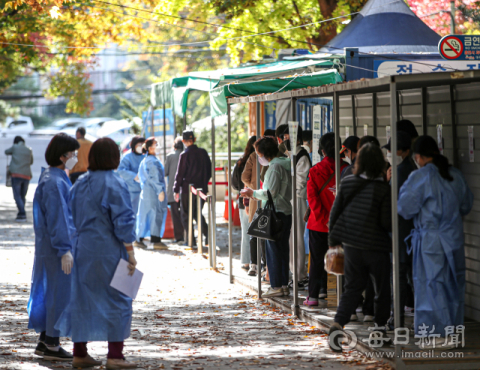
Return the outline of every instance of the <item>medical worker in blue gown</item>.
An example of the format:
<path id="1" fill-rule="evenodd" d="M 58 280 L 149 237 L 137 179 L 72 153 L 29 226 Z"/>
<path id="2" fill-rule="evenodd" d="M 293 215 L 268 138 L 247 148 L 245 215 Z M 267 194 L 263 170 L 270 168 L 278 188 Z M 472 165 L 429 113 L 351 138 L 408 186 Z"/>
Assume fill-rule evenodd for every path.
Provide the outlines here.
<path id="1" fill-rule="evenodd" d="M 166 197 L 166 186 L 164 172 L 164 168 L 161 162 L 157 159 L 156 154 L 157 143 L 154 137 L 147 139 L 143 145 L 143 151 L 148 156 L 141 162 L 138 174 L 142 189 L 136 223 L 137 246 L 146 247 L 143 241 L 145 237 L 149 237 L 155 249 L 167 249 L 167 246 L 161 242 L 165 227 L 168 205 Z"/>
<path id="2" fill-rule="evenodd" d="M 71 169 L 76 163 L 76 151 L 80 147 L 78 142 L 73 138 L 61 132 L 53 137 L 46 150 L 45 157 L 49 167 L 41 174 L 34 198 L 33 207 L 33 216 L 35 236 L 35 253 L 30 296 L 28 304 L 29 328 L 41 333 L 39 342 L 34 353 L 47 360 L 72 361 L 72 355 L 60 347 L 59 338 L 67 334 L 54 328 L 55 324 L 68 305 L 70 299 L 71 283 L 71 272 L 73 264 L 72 249 L 75 230 L 68 204 L 71 183 L 64 169 Z"/>
<path id="3" fill-rule="evenodd" d="M 135 219 L 131 204 L 128 188 L 123 179 L 113 171 L 119 166 L 120 156 L 118 146 L 110 138 L 101 138 L 94 142 L 89 153 L 89 164 L 88 173 L 78 179 L 70 193 L 70 204 L 74 223 L 78 236 L 75 246 L 71 299 L 67 319 L 59 322 L 58 326 L 69 328 L 74 347 L 72 368 L 78 368 L 102 365 L 101 361 L 94 360 L 87 352 L 87 341 L 108 341 L 107 369 L 126 369 L 137 368 L 136 364 L 125 361 L 123 354 L 124 340 L 130 336 L 132 316 L 132 299 L 110 286 L 114 274 L 121 258 L 128 261 L 129 272 L 133 273 L 136 263 L 132 244 L 135 239 Z"/>
<path id="4" fill-rule="evenodd" d="M 415 334 L 421 336 L 436 334 L 440 337 L 434 341 L 425 340 L 426 347 L 452 348 L 451 335 L 452 326 L 464 325 L 465 265 L 464 238 L 462 216 L 466 215 L 472 210 L 473 196 L 462 174 L 458 169 L 449 166 L 447 158 L 440 154 L 437 144 L 433 138 L 425 135 L 417 138 L 413 145 L 413 157 L 419 169 L 411 174 L 400 190 L 398 205 L 398 213 L 406 219 L 414 219 L 415 228 L 412 232 L 410 242 L 413 255 L 413 272 L 415 303 Z"/>
<path id="5" fill-rule="evenodd" d="M 141 190 L 140 181 L 138 177 L 138 171 L 140 164 L 145 157 L 142 151 L 142 146 L 145 141 L 145 138 L 138 136 L 132 138 L 130 145 L 132 152 L 127 153 L 122 159 L 118 168 L 117 172 L 127 184 L 131 199 L 132 207 L 136 216 L 138 208 Z"/>

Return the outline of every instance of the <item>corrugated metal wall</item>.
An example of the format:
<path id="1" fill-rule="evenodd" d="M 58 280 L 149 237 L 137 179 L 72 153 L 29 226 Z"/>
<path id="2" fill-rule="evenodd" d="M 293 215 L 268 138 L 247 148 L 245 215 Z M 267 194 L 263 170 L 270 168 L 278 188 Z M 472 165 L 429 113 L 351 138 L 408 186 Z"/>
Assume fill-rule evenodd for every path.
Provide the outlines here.
<path id="1" fill-rule="evenodd" d="M 464 174 L 476 200 L 480 200 L 480 84 L 459 85 L 452 88 L 448 86 L 431 87 L 424 90 L 418 89 L 399 92 L 398 107 L 398 119 L 410 119 L 417 128 L 420 135 L 424 133 L 423 127 L 426 126 L 426 133 L 438 140 L 439 126 L 441 124 L 441 141 L 444 150 L 443 154 L 448 157 L 451 164 L 456 164 Z M 379 93 L 340 97 L 340 134 L 343 142 L 347 133 L 361 137 L 366 133 L 377 136 L 382 146 L 387 143 L 387 129 L 390 125 L 390 93 Z M 465 304 L 465 311 L 468 318 L 480 321 L 480 201 L 475 201 L 472 211 L 464 220 L 467 278 Z M 474 137 L 479 146 L 474 152 L 475 160 L 472 164 L 469 159 L 468 126 L 474 126 Z M 454 111 L 452 116 L 451 101 L 452 96 L 454 100 Z M 376 129 L 374 127 L 374 115 L 375 113 Z M 425 95 L 422 103 L 422 94 Z"/>

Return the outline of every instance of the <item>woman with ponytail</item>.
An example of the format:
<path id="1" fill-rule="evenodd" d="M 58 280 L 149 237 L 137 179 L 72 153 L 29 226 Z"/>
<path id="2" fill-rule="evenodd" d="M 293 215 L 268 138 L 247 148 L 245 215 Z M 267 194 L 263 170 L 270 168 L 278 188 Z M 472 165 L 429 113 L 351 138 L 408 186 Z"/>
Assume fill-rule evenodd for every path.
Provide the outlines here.
<path id="1" fill-rule="evenodd" d="M 398 205 L 398 213 L 406 219 L 413 219 L 415 228 L 409 238 L 409 253 L 413 253 L 413 273 L 415 301 L 415 335 L 427 331 L 430 337 L 436 334 L 440 336 L 435 343 L 432 339 L 427 346 L 446 349 L 451 347 L 447 340 L 449 327 L 464 325 L 465 262 L 463 224 L 462 217 L 469 213 L 473 205 L 473 196 L 461 172 L 456 168 L 449 166 L 448 159 L 441 155 L 436 142 L 432 137 L 424 135 L 417 138 L 413 145 L 413 158 L 419 170 L 412 172 L 400 190 Z"/>

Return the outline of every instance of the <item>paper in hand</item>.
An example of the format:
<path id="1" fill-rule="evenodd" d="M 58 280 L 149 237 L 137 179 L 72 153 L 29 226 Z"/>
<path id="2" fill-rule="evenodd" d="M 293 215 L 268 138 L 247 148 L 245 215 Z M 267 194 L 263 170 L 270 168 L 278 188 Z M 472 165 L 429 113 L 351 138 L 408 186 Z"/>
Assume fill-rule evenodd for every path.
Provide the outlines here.
<path id="1" fill-rule="evenodd" d="M 119 264 L 118 264 L 113 278 L 110 285 L 112 287 L 131 298 L 135 299 L 137 295 L 144 274 L 136 268 L 132 276 L 128 275 L 130 271 L 128 267 L 129 263 L 124 259 L 120 259 Z"/>

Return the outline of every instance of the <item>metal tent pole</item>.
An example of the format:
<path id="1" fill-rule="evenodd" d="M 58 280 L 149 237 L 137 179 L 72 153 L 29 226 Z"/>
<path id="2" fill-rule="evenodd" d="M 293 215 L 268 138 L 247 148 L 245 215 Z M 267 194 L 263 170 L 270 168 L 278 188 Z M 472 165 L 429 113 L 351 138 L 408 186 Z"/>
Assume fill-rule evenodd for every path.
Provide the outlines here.
<path id="1" fill-rule="evenodd" d="M 197 192 L 196 198 L 197 206 L 197 231 L 198 229 L 197 236 L 197 253 L 201 255 L 203 252 L 203 241 L 202 218 L 202 208 L 201 203 L 202 199 L 200 195 L 200 193 L 203 189 L 198 187 Z"/>
<path id="2" fill-rule="evenodd" d="M 166 158 L 166 149 L 167 151 L 166 144 L 166 105 L 164 101 L 163 108 L 163 161 L 165 164 Z"/>
<path id="3" fill-rule="evenodd" d="M 151 106 L 151 114 L 152 112 L 151 119 L 151 134 L 152 132 L 151 136 L 154 137 L 155 137 L 154 128 L 154 117 L 155 107 L 153 106 Z"/>
<path id="4" fill-rule="evenodd" d="M 186 130 L 187 126 L 186 112 L 184 112 L 183 121 L 183 130 Z"/>
<path id="5" fill-rule="evenodd" d="M 257 283 L 258 299 L 262 299 L 262 290 L 261 277 L 262 273 L 261 269 L 262 265 L 261 261 L 262 255 L 262 247 L 261 240 L 257 237 Z M 258 101 L 256 104 L 256 135 L 257 141 L 262 135 L 261 130 L 261 126 L 259 122 L 261 115 L 261 111 L 260 113 L 261 106 Z M 258 157 L 257 155 L 256 174 L 256 189 L 260 189 L 260 164 L 258 161 Z M 261 206 L 261 201 L 257 201 L 257 207 L 260 208 Z"/>
<path id="6" fill-rule="evenodd" d="M 391 142 L 392 164 L 391 193 L 391 200 L 392 204 L 391 208 L 392 216 L 392 234 L 393 248 L 392 252 L 393 281 L 394 315 L 395 328 L 400 328 L 400 298 L 399 275 L 399 267 L 398 222 L 397 200 L 398 196 L 398 181 L 396 157 L 397 149 L 397 92 L 395 78 L 392 77 L 390 85 L 390 102 L 391 124 Z M 401 348 L 399 344 L 395 344 L 395 355 L 396 363 L 401 361 Z"/>
<path id="7" fill-rule="evenodd" d="M 229 270 L 230 283 L 234 284 L 233 283 L 233 257 L 232 224 L 233 215 L 232 208 L 232 194 L 231 177 L 230 173 L 231 169 L 231 132 L 231 108 L 230 104 L 227 104 L 227 114 L 228 118 L 227 127 L 227 134 L 228 156 L 228 165 L 227 169 L 228 173 L 228 179 L 228 234 Z"/>
<path id="8" fill-rule="evenodd" d="M 334 124 L 335 146 L 335 169 L 336 189 L 337 195 L 340 188 L 340 130 L 339 107 L 339 96 L 337 92 L 334 92 Z M 337 279 L 337 307 L 339 304 L 343 289 L 342 282 L 342 276 L 338 274 Z"/>
<path id="9" fill-rule="evenodd" d="M 194 184 L 189 184 L 189 189 L 188 218 L 188 223 L 189 221 L 188 228 L 188 245 L 191 249 L 193 246 L 193 241 L 194 237 L 193 232 L 194 234 L 193 225 L 193 198 L 192 189 L 194 186 Z"/>
<path id="10" fill-rule="evenodd" d="M 298 258 L 297 243 L 297 215 L 298 209 L 297 205 L 296 182 L 296 152 L 292 150 L 291 154 L 292 158 L 291 160 L 293 168 L 291 173 L 292 177 L 292 195 L 293 205 L 292 214 L 293 220 L 291 229 L 292 235 L 292 248 L 293 254 L 292 258 L 293 262 L 293 297 L 292 314 L 297 317 L 299 316 L 300 310 L 298 302 L 298 275 L 297 262 Z M 292 98 L 291 101 L 291 117 L 292 121 L 295 121 L 295 111 L 296 99 Z M 297 143 L 290 142 L 292 148 L 296 148 Z M 290 141 L 292 137 L 292 133 L 290 133 Z"/>
<path id="11" fill-rule="evenodd" d="M 176 120 L 176 116 L 174 111 L 173 110 L 173 106 L 172 108 L 173 123 L 174 133 L 174 141 L 177 136 Z"/>
<path id="12" fill-rule="evenodd" d="M 212 252 L 211 259 L 212 257 L 212 267 L 216 269 L 216 174 L 215 167 L 216 169 L 215 152 L 215 120 L 216 119 L 212 118 L 211 143 L 212 141 L 212 201 L 212 209 L 211 236 L 212 244 L 211 248 Z"/>

